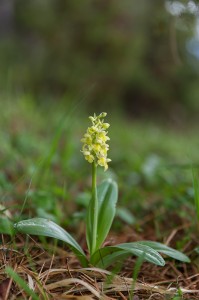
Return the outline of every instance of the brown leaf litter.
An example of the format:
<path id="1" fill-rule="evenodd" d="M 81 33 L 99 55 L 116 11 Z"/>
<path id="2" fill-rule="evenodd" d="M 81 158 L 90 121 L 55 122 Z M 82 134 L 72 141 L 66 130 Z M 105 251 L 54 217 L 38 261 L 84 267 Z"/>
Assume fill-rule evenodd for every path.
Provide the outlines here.
<path id="1" fill-rule="evenodd" d="M 81 268 L 73 253 L 67 251 L 62 248 L 47 245 L 47 249 L 42 245 L 33 240 L 28 242 L 28 249 L 24 244 L 24 237 L 18 236 L 19 240 L 13 250 L 9 243 L 4 243 L 0 250 L 0 299 L 30 299 L 24 291 L 13 280 L 8 278 L 5 272 L 5 266 L 11 266 L 19 276 L 25 280 L 27 284 L 39 297 L 39 299 L 55 299 L 59 300 L 66 299 L 84 300 L 99 299 L 109 300 L 114 299 L 130 299 L 134 300 L 151 299 L 171 299 L 178 293 L 179 289 L 184 299 L 199 299 L 199 267 L 193 263 L 191 264 L 177 263 L 172 260 L 168 260 L 165 267 L 160 267 L 147 263 L 143 263 L 136 282 L 133 281 L 132 274 L 136 259 L 131 257 L 123 264 L 121 270 L 116 274 L 110 271 L 92 267 L 88 268 Z"/>

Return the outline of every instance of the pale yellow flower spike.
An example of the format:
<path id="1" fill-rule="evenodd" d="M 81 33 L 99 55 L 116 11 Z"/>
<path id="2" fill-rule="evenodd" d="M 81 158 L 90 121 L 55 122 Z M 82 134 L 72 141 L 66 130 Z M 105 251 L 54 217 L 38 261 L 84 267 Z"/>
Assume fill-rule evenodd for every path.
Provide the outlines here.
<path id="1" fill-rule="evenodd" d="M 104 112 L 97 116 L 94 114 L 93 118 L 91 115 L 89 118 L 92 123 L 92 127 L 88 127 L 87 131 L 84 135 L 84 137 L 80 140 L 83 144 L 82 151 L 81 151 L 84 155 L 86 160 L 90 163 L 96 162 L 94 164 L 99 165 L 103 167 L 104 167 L 105 172 L 108 168 L 108 163 L 112 160 L 108 158 L 107 157 L 107 153 L 109 149 L 109 145 L 106 142 L 111 139 L 107 136 L 108 132 L 107 129 L 108 129 L 110 125 L 108 123 L 104 123 L 104 119 L 102 118 L 106 117 L 107 113 Z"/>

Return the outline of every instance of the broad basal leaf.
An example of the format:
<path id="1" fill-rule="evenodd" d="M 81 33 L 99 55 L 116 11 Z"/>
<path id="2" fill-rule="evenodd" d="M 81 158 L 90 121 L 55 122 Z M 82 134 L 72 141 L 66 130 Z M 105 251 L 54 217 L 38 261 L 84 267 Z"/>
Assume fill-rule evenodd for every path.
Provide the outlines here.
<path id="1" fill-rule="evenodd" d="M 93 254 L 91 258 L 91 263 L 100 267 L 106 267 L 112 264 L 118 260 L 119 259 L 124 259 L 129 256 L 133 255 L 138 256 L 138 257 L 143 256 L 144 260 L 155 264 L 160 266 L 164 266 L 165 263 L 164 260 L 158 252 L 150 247 L 145 245 L 140 244 L 135 242 L 136 243 L 125 243 L 114 246 L 105 247 L 100 249 Z"/>
<path id="2" fill-rule="evenodd" d="M 35 218 L 31 219 L 25 220 L 19 222 L 15 224 L 15 228 L 18 232 L 28 234 L 40 236 L 44 236 L 51 237 L 61 240 L 67 243 L 78 258 L 82 264 L 83 266 L 87 266 L 88 262 L 84 252 L 80 246 L 70 234 L 58 225 L 55 223 L 49 220 L 41 218 Z"/>
<path id="3" fill-rule="evenodd" d="M 106 247 L 98 250 L 99 251 L 98 253 L 96 252 L 93 256 L 91 262 L 94 266 L 96 266 L 100 268 L 106 268 L 111 265 L 121 263 L 130 256 L 133 254 L 128 252 L 130 251 L 123 250 L 113 247 Z M 95 260 L 98 260 L 97 264 L 96 262 L 95 264 Z M 103 251 L 106 250 L 108 251 Z"/>
<path id="4" fill-rule="evenodd" d="M 181 252 L 176 250 L 161 243 L 152 241 L 140 241 L 137 243 L 148 246 L 159 252 L 167 255 L 168 256 L 180 261 L 185 262 L 190 262 L 190 260 L 186 255 Z"/>

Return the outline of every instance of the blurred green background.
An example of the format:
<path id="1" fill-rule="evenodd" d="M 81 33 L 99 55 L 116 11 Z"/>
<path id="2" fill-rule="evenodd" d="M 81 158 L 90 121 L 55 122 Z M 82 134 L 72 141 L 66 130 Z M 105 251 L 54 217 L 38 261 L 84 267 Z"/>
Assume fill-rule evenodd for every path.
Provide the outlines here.
<path id="1" fill-rule="evenodd" d="M 79 1 L 69 0 L 1 0 L 0 7 L 0 93 L 1 99 L 22 94 L 30 95 L 37 103 L 58 101 L 63 102 L 83 101 L 83 107 L 91 112 L 95 109 L 102 109 L 108 111 L 119 110 L 134 118 L 147 117 L 159 119 L 170 120 L 177 124 L 191 118 L 197 118 L 199 110 L 199 34 L 198 1 L 122 0 Z"/>
<path id="2" fill-rule="evenodd" d="M 119 185 L 119 202 L 118 215 L 122 221 L 117 225 L 142 223 L 143 217 L 151 215 L 158 235 L 160 224 L 169 231 L 170 227 L 180 225 L 182 219 L 195 225 L 197 207 L 194 201 L 194 191 L 192 179 L 192 168 L 198 169 L 199 163 L 198 115 L 199 111 L 199 5 L 197 1 L 124 0 L 77 1 L 71 0 L 0 0 L 0 173 L 0 232 L 9 233 L 6 214 L 13 220 L 34 216 L 47 217 L 59 223 L 72 226 L 84 218 L 84 210 L 90 198 L 90 166 L 85 160 L 80 151 L 82 146 L 80 141 L 89 124 L 88 116 L 103 111 L 109 112 L 106 121 L 111 124 L 109 132 L 110 140 L 110 152 L 108 156 L 112 159 L 108 171 L 99 170 L 98 180 L 108 177 L 116 179 Z"/>

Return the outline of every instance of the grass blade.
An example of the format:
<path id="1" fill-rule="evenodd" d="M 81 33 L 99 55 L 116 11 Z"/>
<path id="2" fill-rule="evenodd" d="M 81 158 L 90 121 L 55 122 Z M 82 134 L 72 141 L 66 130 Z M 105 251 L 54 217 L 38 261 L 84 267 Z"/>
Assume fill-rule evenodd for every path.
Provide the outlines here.
<path id="1" fill-rule="evenodd" d="M 195 201 L 196 215 L 198 221 L 199 223 L 199 174 L 192 168 L 193 184 L 195 197 Z"/>
<path id="2" fill-rule="evenodd" d="M 135 289 L 137 279 L 142 265 L 144 261 L 144 252 L 142 255 L 138 257 L 135 263 L 133 271 L 133 277 L 132 286 L 130 291 L 129 300 L 133 300 L 134 289 Z"/>
<path id="3" fill-rule="evenodd" d="M 38 300 L 40 299 L 35 293 L 32 289 L 30 289 L 25 281 L 10 267 L 7 267 L 6 266 L 5 271 L 8 275 L 11 278 L 16 282 L 18 286 L 24 290 L 27 294 L 28 296 L 32 297 L 33 300 Z"/>

